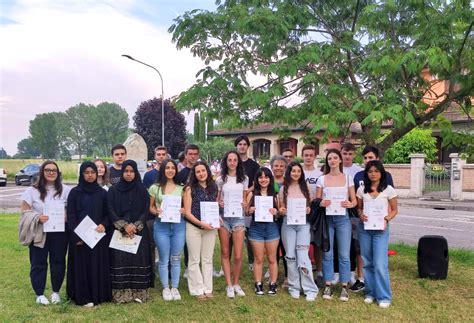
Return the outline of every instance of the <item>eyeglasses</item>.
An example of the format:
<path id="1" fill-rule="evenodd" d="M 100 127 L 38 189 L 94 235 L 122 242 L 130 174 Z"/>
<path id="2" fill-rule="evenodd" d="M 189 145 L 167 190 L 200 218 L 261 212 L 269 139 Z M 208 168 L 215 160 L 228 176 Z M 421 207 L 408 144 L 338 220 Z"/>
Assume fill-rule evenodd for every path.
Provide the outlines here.
<path id="1" fill-rule="evenodd" d="M 56 169 L 44 169 L 44 173 L 54 174 L 58 172 L 58 170 Z"/>

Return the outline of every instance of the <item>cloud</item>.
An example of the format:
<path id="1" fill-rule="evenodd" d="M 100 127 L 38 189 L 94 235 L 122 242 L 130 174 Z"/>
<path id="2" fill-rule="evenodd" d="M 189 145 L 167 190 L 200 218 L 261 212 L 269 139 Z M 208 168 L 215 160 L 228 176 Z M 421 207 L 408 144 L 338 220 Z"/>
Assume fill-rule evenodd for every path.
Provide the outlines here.
<path id="1" fill-rule="evenodd" d="M 19 2 L 8 8 L 6 19 L 15 23 L 0 24 L 0 36 L 2 43 L 0 54 L 0 115 L 1 119 L 0 146 L 5 148 L 10 155 L 15 154 L 17 142 L 28 136 L 28 121 L 34 118 L 35 114 L 53 111 L 63 111 L 80 102 L 95 104 L 105 101 L 116 102 L 126 109 L 131 119 L 140 102 L 162 95 L 159 76 L 151 69 L 122 57 L 121 54 L 128 54 L 159 69 L 164 79 L 165 98 L 176 95 L 193 84 L 196 73 L 204 64 L 185 50 L 178 51 L 172 43 L 166 26 L 159 21 L 155 24 L 150 23 L 150 18 L 161 15 L 174 19 L 173 8 L 153 6 L 158 11 L 143 20 L 133 1 L 90 1 L 72 2 L 42 1 L 32 5 L 30 1 Z M 188 128 L 192 127 L 192 122 L 188 122 Z"/>

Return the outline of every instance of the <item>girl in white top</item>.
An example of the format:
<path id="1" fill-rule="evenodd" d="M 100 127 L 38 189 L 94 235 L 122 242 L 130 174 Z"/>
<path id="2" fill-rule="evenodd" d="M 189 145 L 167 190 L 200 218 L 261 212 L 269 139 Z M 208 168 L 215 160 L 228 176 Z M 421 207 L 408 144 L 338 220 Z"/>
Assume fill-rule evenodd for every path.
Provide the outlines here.
<path id="1" fill-rule="evenodd" d="M 319 178 L 317 183 L 316 198 L 322 199 L 320 206 L 326 208 L 326 217 L 329 231 L 330 247 L 329 251 L 323 253 L 323 275 L 326 285 L 323 295 L 323 299 L 332 299 L 332 292 L 331 283 L 334 278 L 333 247 L 335 233 L 338 245 L 338 259 L 340 276 L 340 281 L 342 285 L 340 300 L 344 301 L 348 301 L 349 297 L 347 287 L 351 275 L 350 270 L 350 250 L 352 226 L 346 209 L 355 207 L 357 204 L 354 187 L 353 179 L 349 176 L 343 173 L 342 157 L 340 151 L 336 149 L 329 149 L 327 153 L 324 170 L 325 174 Z"/>
<path id="2" fill-rule="evenodd" d="M 218 231 L 221 245 L 221 262 L 227 286 L 226 291 L 227 297 L 234 298 L 236 293 L 239 296 L 245 296 L 244 292 L 240 286 L 239 281 L 242 264 L 243 247 L 245 232 L 245 221 L 243 211 L 246 207 L 246 197 L 248 190 L 248 178 L 245 174 L 243 163 L 239 154 L 235 151 L 229 151 L 223 156 L 221 167 L 221 175 L 216 181 L 218 189 L 218 200 L 220 208 L 224 208 L 224 215 L 221 219 L 221 226 Z M 226 217 L 226 194 L 232 191 L 236 191 L 241 192 L 242 196 L 241 200 L 242 206 L 242 212 L 231 217 Z M 234 252 L 233 277 L 231 277 L 230 252 L 230 239 L 232 238 Z"/>
<path id="3" fill-rule="evenodd" d="M 48 305 L 49 301 L 44 294 L 46 282 L 48 264 L 47 260 L 49 255 L 52 290 L 51 303 L 58 303 L 61 301 L 59 293 L 64 279 L 66 266 L 65 261 L 68 241 L 66 231 L 61 232 L 56 232 L 42 233 L 47 236 L 43 246 L 35 246 L 34 242 L 29 246 L 30 266 L 30 277 L 33 288 L 36 294 L 36 303 L 44 305 Z M 52 202 L 62 204 L 66 207 L 67 198 L 70 191 L 69 187 L 62 185 L 60 172 L 57 164 L 53 161 L 45 161 L 42 165 L 40 169 L 38 181 L 32 186 L 25 190 L 22 196 L 21 210 L 24 216 L 33 216 L 41 227 L 49 218 L 48 214 L 44 214 L 44 206 Z M 66 220 L 66 212 L 64 214 Z"/>
<path id="4" fill-rule="evenodd" d="M 108 191 L 109 185 L 108 172 L 108 168 L 105 162 L 101 159 L 96 159 L 93 161 L 97 168 L 98 172 L 97 182 L 101 187 L 107 191 Z"/>

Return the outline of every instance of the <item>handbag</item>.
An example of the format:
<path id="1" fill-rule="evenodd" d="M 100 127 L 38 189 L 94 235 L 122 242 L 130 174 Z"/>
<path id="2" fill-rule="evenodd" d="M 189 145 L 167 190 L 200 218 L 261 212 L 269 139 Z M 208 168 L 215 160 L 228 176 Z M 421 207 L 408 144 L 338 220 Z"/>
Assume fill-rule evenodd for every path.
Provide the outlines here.
<path id="1" fill-rule="evenodd" d="M 311 211 L 309 220 L 310 222 L 310 226 L 312 243 L 318 246 L 324 252 L 328 252 L 330 248 L 329 232 L 328 228 L 328 224 L 326 218 L 326 208 L 320 206 L 321 199 L 315 199 L 311 205 Z"/>

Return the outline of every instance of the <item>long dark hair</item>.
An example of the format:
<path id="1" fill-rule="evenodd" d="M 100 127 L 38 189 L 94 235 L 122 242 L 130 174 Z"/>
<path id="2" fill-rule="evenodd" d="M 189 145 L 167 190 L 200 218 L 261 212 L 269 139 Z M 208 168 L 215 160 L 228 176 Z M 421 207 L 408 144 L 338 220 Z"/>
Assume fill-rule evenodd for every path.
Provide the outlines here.
<path id="1" fill-rule="evenodd" d="M 296 162 L 292 162 L 288 164 L 288 165 L 285 172 L 284 181 L 283 197 L 285 205 L 287 206 L 287 204 L 288 188 L 292 181 L 291 174 L 291 172 L 293 167 L 299 167 L 301 171 L 301 175 L 298 181 L 298 184 L 300 189 L 307 201 L 308 205 L 310 201 L 310 196 L 307 184 L 305 180 L 305 176 L 304 171 L 300 163 Z"/>
<path id="2" fill-rule="evenodd" d="M 197 161 L 193 166 L 191 169 L 188 182 L 187 181 L 186 187 L 190 187 L 191 191 L 192 191 L 200 186 L 199 182 L 196 177 L 195 172 L 196 167 L 201 165 L 205 167 L 207 172 L 206 187 L 205 189 L 208 195 L 215 193 L 217 190 L 217 186 L 214 181 L 212 177 L 212 174 L 208 165 L 205 161 Z"/>
<path id="3" fill-rule="evenodd" d="M 168 163 L 172 163 L 175 169 L 175 175 L 173 178 L 173 182 L 178 185 L 179 184 L 177 181 L 176 177 L 178 172 L 178 168 L 176 162 L 172 159 L 165 159 L 161 164 L 159 169 L 155 183 L 155 184 L 159 186 L 162 190 L 164 192 L 167 183 L 167 179 L 165 173 L 166 166 Z"/>
<path id="4" fill-rule="evenodd" d="M 261 187 L 259 181 L 258 183 L 258 178 L 259 178 L 263 175 L 271 179 L 268 187 L 267 190 L 267 195 L 270 196 L 275 196 L 276 192 L 275 193 L 274 181 L 274 177 L 271 171 L 271 170 L 266 167 L 261 167 L 257 170 L 254 181 L 254 187 L 253 192 L 254 190 L 254 196 L 261 195 Z"/>
<path id="5" fill-rule="evenodd" d="M 221 177 L 224 183 L 227 181 L 228 173 L 229 170 L 227 165 L 227 161 L 228 157 L 230 154 L 234 154 L 237 156 L 238 162 L 236 172 L 236 183 L 240 183 L 244 182 L 245 178 L 245 171 L 244 169 L 242 160 L 240 156 L 237 151 L 233 150 L 226 152 L 221 162 Z"/>
<path id="6" fill-rule="evenodd" d="M 50 160 L 46 160 L 40 167 L 38 180 L 36 182 L 33 186 L 34 187 L 40 192 L 40 198 L 44 203 L 44 200 L 47 194 L 47 188 L 46 190 L 47 181 L 44 174 L 45 167 L 48 165 L 55 165 L 57 169 L 57 177 L 54 183 L 55 192 L 54 196 L 61 196 L 63 188 L 61 178 L 61 173 L 58 166 L 56 162 Z"/>
<path id="7" fill-rule="evenodd" d="M 105 169 L 104 174 L 102 177 L 102 185 L 108 185 L 109 183 L 109 171 L 107 165 L 105 161 L 101 159 L 94 159 L 93 161 L 94 165 L 96 162 L 101 162 L 103 165 Z M 98 177 L 99 177 L 98 173 L 97 176 Z"/>
<path id="8" fill-rule="evenodd" d="M 370 160 L 366 165 L 364 173 L 364 193 L 369 193 L 373 192 L 372 188 L 371 187 L 372 182 L 370 180 L 368 176 L 368 173 L 371 167 L 375 167 L 381 174 L 381 176 L 379 184 L 377 187 L 377 192 L 381 192 L 387 188 L 386 172 L 384 168 L 382 163 L 378 160 Z"/>
<path id="9" fill-rule="evenodd" d="M 324 173 L 325 175 L 329 173 L 330 171 L 330 167 L 328 163 L 328 158 L 329 154 L 334 153 L 338 155 L 341 161 L 339 167 L 340 172 L 343 173 L 343 162 L 341 152 L 337 149 L 329 149 L 326 154 L 324 169 Z"/>

